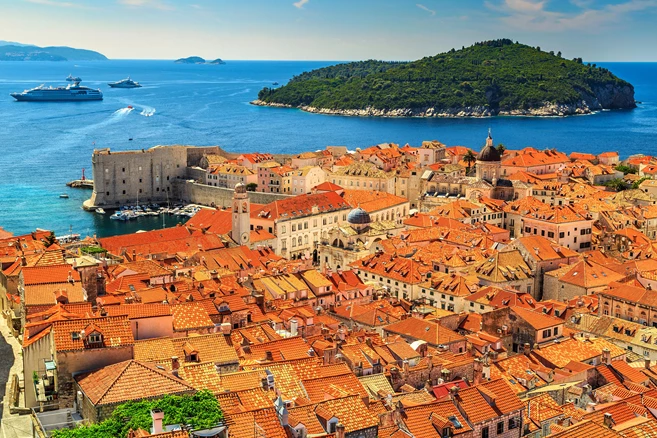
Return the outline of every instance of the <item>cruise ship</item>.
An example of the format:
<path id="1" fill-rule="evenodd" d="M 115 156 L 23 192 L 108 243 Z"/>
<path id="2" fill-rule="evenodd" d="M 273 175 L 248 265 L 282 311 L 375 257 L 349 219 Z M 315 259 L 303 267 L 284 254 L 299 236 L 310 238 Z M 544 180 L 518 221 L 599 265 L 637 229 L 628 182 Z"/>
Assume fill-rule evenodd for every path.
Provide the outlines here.
<path id="1" fill-rule="evenodd" d="M 11 93 L 10 95 L 18 101 L 82 101 L 103 100 L 103 93 L 98 89 L 93 89 L 78 85 L 80 83 L 76 82 L 65 87 L 45 87 L 44 85 L 28 90 L 26 90 L 21 93 Z"/>
<path id="2" fill-rule="evenodd" d="M 115 82 L 108 83 L 109 86 L 113 88 L 136 88 L 143 87 L 139 83 L 132 80 L 131 80 L 129 76 L 128 78 Z"/>
<path id="3" fill-rule="evenodd" d="M 81 82 L 81 78 L 79 77 L 73 77 L 70 73 L 66 79 L 66 81 L 73 82 Z"/>

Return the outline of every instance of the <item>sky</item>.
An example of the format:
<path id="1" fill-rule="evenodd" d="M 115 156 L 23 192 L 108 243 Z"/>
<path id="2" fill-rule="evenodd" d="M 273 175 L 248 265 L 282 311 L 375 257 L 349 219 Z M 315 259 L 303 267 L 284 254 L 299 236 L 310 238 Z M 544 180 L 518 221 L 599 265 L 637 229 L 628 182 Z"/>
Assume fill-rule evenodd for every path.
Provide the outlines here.
<path id="1" fill-rule="evenodd" d="M 65 45 L 99 51 L 112 59 L 172 59 L 195 55 L 209 59 L 252 60 L 350 60 L 366 59 L 412 60 L 490 39 L 508 38 L 547 50 L 561 51 L 566 58 L 581 57 L 588 61 L 657 61 L 657 28 L 657 0 L 188 0 L 0 0 L 0 39 L 38 45 Z"/>

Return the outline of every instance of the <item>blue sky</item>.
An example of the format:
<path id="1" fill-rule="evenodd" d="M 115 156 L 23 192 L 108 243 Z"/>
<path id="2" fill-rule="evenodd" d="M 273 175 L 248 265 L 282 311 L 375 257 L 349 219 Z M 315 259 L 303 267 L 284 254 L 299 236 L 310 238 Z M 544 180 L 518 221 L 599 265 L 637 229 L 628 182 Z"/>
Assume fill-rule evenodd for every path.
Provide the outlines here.
<path id="1" fill-rule="evenodd" d="M 565 57 L 580 57 L 593 61 L 657 61 L 657 29 L 657 0 L 188 0 L 0 0 L 0 39 L 40 45 L 67 45 L 97 50 L 112 58 L 168 59 L 193 55 L 209 58 L 240 59 L 273 59 L 348 60 L 372 58 L 402 60 L 415 59 L 486 39 L 509 38 L 548 50 L 561 51 Z"/>

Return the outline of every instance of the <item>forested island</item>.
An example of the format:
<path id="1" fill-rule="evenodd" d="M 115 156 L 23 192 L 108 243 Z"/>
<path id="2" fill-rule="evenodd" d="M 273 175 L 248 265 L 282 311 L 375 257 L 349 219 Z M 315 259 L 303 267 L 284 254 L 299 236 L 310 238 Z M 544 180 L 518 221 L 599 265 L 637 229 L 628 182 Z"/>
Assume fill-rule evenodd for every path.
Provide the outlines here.
<path id="1" fill-rule="evenodd" d="M 108 60 L 105 56 L 98 52 L 90 50 L 73 48 L 64 46 L 58 47 L 42 47 L 4 42 L 0 42 L 0 61 L 97 61 Z"/>
<path id="2" fill-rule="evenodd" d="M 206 61 L 204 58 L 196 56 L 192 56 L 190 57 L 177 59 L 174 63 L 189 64 L 210 64 L 214 65 L 225 64 L 225 63 L 222 59 L 218 58 L 214 60 L 210 61 Z"/>
<path id="3" fill-rule="evenodd" d="M 627 109 L 635 107 L 634 88 L 631 84 L 615 76 L 607 69 L 584 63 L 581 58 L 569 60 L 562 58 L 561 53 L 549 52 L 505 39 L 477 43 L 470 47 L 451 51 L 411 62 L 362 61 L 335 65 L 303 73 L 292 78 L 289 83 L 279 88 L 263 88 L 253 104 L 265 106 L 292 107 L 315 113 L 367 116 L 472 117 L 507 115 L 561 116 L 573 114 L 584 114 L 603 109 Z"/>

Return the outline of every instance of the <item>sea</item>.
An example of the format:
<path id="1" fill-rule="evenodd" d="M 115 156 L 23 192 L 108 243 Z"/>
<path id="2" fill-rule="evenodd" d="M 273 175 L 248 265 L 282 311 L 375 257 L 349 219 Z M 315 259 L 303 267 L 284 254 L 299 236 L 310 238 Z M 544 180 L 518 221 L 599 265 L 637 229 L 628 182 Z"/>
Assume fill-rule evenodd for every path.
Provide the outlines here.
<path id="1" fill-rule="evenodd" d="M 86 177 L 91 178 L 91 157 L 94 149 L 129 150 L 169 144 L 218 145 L 229 151 L 288 153 L 322 149 L 329 145 L 343 145 L 353 150 L 385 142 L 418 145 L 424 140 L 438 140 L 449 146 L 461 145 L 480 150 L 490 127 L 496 144 L 501 142 L 509 149 L 526 147 L 553 148 L 569 153 L 573 151 L 588 152 L 619 151 L 622 156 L 657 153 L 657 63 L 598 63 L 635 85 L 638 108 L 631 110 L 605 111 L 590 115 L 558 118 L 503 117 L 477 119 L 359 118 L 310 114 L 294 109 L 258 107 L 249 104 L 263 87 L 286 83 L 293 75 L 336 63 L 299 61 L 229 61 L 224 65 L 187 65 L 164 61 L 112 60 L 99 62 L 0 62 L 0 227 L 15 234 L 27 233 L 38 228 L 53 230 L 59 235 L 73 233 L 100 237 L 176 225 L 180 218 L 174 216 L 143 217 L 131 222 L 111 221 L 108 216 L 82 211 L 81 204 L 91 195 L 91 190 L 67 188 L 65 182 L 81 177 L 84 168 Z M 8 94 L 41 85 L 62 85 L 69 74 L 82 77 L 82 85 L 102 89 L 105 99 L 98 102 L 55 103 L 16 102 Z M 106 84 L 129 76 L 144 85 L 138 89 L 112 89 Z M 60 198 L 61 193 L 69 195 L 68 199 Z"/>

